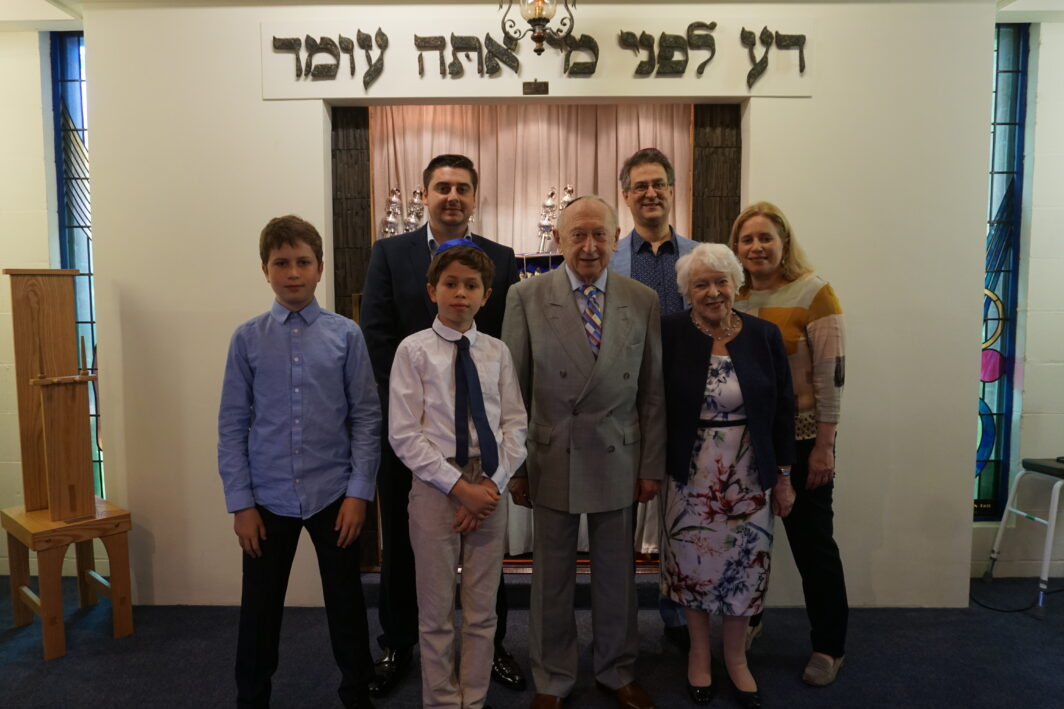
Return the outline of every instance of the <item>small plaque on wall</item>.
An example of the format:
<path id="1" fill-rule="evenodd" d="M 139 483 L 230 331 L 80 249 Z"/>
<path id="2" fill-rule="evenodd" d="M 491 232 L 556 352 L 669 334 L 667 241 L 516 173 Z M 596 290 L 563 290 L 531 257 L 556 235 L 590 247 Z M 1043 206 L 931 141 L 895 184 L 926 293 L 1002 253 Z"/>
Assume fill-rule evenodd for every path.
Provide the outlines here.
<path id="1" fill-rule="evenodd" d="M 549 95 L 549 82 L 541 82 L 537 80 L 529 82 L 523 82 L 523 95 Z"/>

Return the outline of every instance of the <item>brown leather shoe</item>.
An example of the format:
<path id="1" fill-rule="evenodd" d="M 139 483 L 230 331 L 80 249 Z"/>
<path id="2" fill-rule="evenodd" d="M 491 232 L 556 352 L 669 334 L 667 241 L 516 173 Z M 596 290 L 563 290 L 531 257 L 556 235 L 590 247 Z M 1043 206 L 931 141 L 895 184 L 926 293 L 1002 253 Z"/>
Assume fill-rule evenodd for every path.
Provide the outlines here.
<path id="1" fill-rule="evenodd" d="M 561 709 L 564 705 L 564 699 L 558 696 L 545 694 L 541 694 L 537 693 L 534 697 L 530 705 L 530 709 Z"/>
<path id="2" fill-rule="evenodd" d="M 604 691 L 611 692 L 616 700 L 619 707 L 623 709 L 656 709 L 656 705 L 646 692 L 635 682 L 630 683 L 618 689 L 613 690 L 600 683 L 595 683 Z"/>

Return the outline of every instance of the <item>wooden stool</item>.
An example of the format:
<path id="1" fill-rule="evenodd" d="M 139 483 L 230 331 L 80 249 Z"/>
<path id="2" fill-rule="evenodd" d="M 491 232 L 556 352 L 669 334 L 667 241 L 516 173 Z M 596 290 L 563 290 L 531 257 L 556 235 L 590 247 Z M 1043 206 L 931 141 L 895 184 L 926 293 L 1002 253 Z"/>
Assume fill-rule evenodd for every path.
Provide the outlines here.
<path id="1" fill-rule="evenodd" d="M 133 632 L 128 544 L 127 534 L 131 527 L 130 513 L 96 497 L 94 516 L 64 522 L 51 520 L 48 509 L 26 512 L 22 506 L 0 510 L 0 522 L 7 533 L 14 628 L 31 624 L 33 612 L 41 618 L 44 659 L 49 660 L 66 655 L 62 589 L 62 564 L 69 545 L 75 543 L 78 592 L 81 609 L 95 605 L 99 591 L 112 601 L 114 638 L 125 637 Z M 92 539 L 100 538 L 108 554 L 111 572 L 110 581 L 104 579 L 95 571 Z M 39 596 L 29 588 L 29 550 L 37 552 Z"/>

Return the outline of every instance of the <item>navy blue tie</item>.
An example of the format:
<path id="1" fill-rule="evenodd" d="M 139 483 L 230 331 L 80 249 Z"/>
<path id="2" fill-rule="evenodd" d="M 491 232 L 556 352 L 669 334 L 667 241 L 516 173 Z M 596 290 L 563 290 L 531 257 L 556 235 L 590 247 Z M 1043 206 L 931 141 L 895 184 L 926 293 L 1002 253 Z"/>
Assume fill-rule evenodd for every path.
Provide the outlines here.
<path id="1" fill-rule="evenodd" d="M 494 474 L 498 467 L 498 452 L 497 443 L 488 421 L 477 371 L 470 352 L 470 341 L 464 336 L 456 342 L 457 352 L 455 367 L 455 408 L 456 462 L 463 468 L 468 462 L 469 437 L 468 422 L 471 409 L 474 426 L 478 436 L 482 471 L 489 475 Z"/>

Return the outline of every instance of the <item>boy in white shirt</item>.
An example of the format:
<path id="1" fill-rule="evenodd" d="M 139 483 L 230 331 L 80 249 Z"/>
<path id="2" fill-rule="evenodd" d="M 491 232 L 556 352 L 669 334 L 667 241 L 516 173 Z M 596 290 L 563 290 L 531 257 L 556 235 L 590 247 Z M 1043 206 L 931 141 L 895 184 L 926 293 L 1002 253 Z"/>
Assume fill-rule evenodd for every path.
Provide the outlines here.
<path id="1" fill-rule="evenodd" d="M 464 238 L 443 243 L 428 268 L 428 294 L 439 309 L 433 326 L 403 339 L 397 350 L 390 375 L 389 439 L 396 454 L 414 475 L 409 501 L 410 538 L 415 557 L 423 707 L 483 709 L 489 684 L 496 622 L 495 599 L 502 565 L 507 519 L 506 501 L 499 499 L 513 473 L 524 462 L 527 418 L 509 350 L 500 340 L 477 331 L 473 318 L 490 296 L 494 262 L 471 240 Z M 462 566 L 461 599 L 463 614 L 460 663 L 456 673 L 454 640 L 455 586 L 458 566 Z"/>

